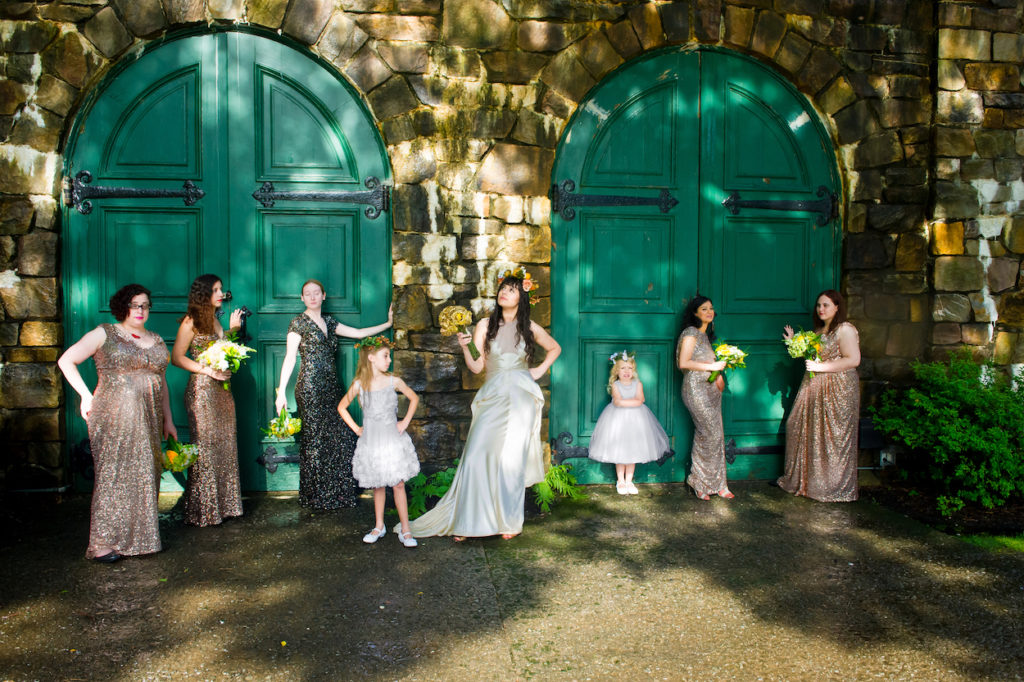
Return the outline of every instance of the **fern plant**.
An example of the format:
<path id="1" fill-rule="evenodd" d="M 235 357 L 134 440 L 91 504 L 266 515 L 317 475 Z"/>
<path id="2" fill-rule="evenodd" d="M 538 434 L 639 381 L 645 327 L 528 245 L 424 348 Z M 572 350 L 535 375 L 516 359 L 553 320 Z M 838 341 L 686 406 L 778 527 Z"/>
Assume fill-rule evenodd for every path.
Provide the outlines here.
<path id="1" fill-rule="evenodd" d="M 456 471 L 459 459 L 455 459 L 454 466 L 436 472 L 428 476 L 421 472 L 406 482 L 406 489 L 408 504 L 408 512 L 410 520 L 417 518 L 427 511 L 427 505 L 430 500 L 442 497 L 450 487 Z"/>
<path id="2" fill-rule="evenodd" d="M 535 501 L 544 513 L 550 512 L 551 505 L 559 496 L 575 500 L 586 499 L 587 495 L 582 487 L 571 473 L 571 465 L 562 464 L 550 467 L 543 480 L 532 487 Z"/>

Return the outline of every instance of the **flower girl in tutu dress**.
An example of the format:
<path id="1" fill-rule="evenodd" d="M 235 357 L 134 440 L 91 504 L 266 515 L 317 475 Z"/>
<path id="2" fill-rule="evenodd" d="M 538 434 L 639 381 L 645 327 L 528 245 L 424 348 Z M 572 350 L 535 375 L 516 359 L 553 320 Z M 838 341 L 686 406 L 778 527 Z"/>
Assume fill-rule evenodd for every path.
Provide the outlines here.
<path id="1" fill-rule="evenodd" d="M 361 340 L 357 345 L 359 356 L 355 379 L 338 406 L 338 412 L 358 437 L 352 462 L 353 476 L 362 488 L 374 488 L 375 527 L 362 540 L 367 543 L 374 543 L 387 532 L 383 517 L 386 498 L 386 487 L 392 487 L 395 506 L 400 520 L 399 540 L 406 547 L 415 547 L 418 543 L 410 534 L 406 494 L 404 482 L 418 473 L 420 468 L 415 448 L 406 430 L 418 405 L 418 395 L 401 379 L 388 372 L 391 362 L 390 342 L 384 335 Z M 363 427 L 357 425 L 347 409 L 357 394 L 363 411 Z M 409 399 L 409 407 L 401 423 L 397 419 L 397 390 Z"/>
<path id="2" fill-rule="evenodd" d="M 617 476 L 616 490 L 620 494 L 637 494 L 638 490 L 632 481 L 636 464 L 657 460 L 666 452 L 671 453 L 668 437 L 653 413 L 646 407 L 642 384 L 638 379 L 635 357 L 624 350 L 609 357 L 612 364 L 607 390 L 613 401 L 605 407 L 598 420 L 590 440 L 589 457 L 595 461 L 615 464 Z"/>

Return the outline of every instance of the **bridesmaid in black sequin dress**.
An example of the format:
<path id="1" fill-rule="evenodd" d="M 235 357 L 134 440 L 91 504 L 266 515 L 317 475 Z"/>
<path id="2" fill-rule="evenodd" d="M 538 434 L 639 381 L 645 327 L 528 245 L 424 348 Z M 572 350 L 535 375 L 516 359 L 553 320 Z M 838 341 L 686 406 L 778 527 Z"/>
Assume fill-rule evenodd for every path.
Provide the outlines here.
<path id="1" fill-rule="evenodd" d="M 299 501 L 302 506 L 318 509 L 332 509 L 355 506 L 360 490 L 352 474 L 352 459 L 357 437 L 338 415 L 337 406 L 344 392 L 338 380 L 336 355 L 339 337 L 360 338 L 378 333 L 392 326 L 392 314 L 389 308 L 388 322 L 365 328 L 352 328 L 321 312 L 326 295 L 324 287 L 318 280 L 310 279 L 303 286 L 300 297 L 307 309 L 291 321 L 287 336 L 287 347 L 274 407 L 279 412 L 286 407 L 286 388 L 296 361 L 296 353 L 301 354 L 302 359 L 295 389 L 298 416 L 301 420 L 299 466 Z"/>

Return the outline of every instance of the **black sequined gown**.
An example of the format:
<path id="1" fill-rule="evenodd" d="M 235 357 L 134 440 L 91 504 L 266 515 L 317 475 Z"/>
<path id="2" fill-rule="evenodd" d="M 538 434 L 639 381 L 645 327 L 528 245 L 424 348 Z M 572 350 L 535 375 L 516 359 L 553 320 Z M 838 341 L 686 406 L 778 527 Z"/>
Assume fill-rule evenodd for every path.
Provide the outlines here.
<path id="1" fill-rule="evenodd" d="M 322 315 L 327 329 L 326 337 L 316 323 L 303 313 L 293 318 L 288 331 L 300 335 L 299 353 L 301 357 L 300 370 L 296 381 L 295 396 L 302 427 L 299 435 L 300 445 L 300 471 L 299 500 L 301 505 L 317 509 L 332 509 L 355 506 L 360 492 L 352 473 L 352 459 L 357 437 L 341 418 L 337 410 L 343 391 L 339 384 L 336 366 L 336 355 L 339 337 L 334 333 L 339 322 L 329 315 Z"/>

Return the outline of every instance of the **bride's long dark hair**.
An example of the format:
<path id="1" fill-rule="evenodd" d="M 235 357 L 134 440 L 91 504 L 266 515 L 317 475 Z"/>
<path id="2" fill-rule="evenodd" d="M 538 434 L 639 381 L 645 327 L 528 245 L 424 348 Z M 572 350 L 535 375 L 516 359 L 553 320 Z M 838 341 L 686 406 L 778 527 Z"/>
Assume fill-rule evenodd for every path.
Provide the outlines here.
<path id="1" fill-rule="evenodd" d="M 523 280 L 510 275 L 502 279 L 498 287 L 498 291 L 507 286 L 513 286 L 519 291 L 519 301 L 516 314 L 517 340 L 522 339 L 525 344 L 526 357 L 531 358 L 535 348 L 534 336 L 531 329 L 529 293 L 523 289 Z M 484 344 L 484 352 L 489 353 L 491 343 L 496 336 L 500 327 L 503 323 L 503 319 L 501 306 L 497 304 L 497 295 L 495 306 L 489 318 L 488 328 Z"/>

